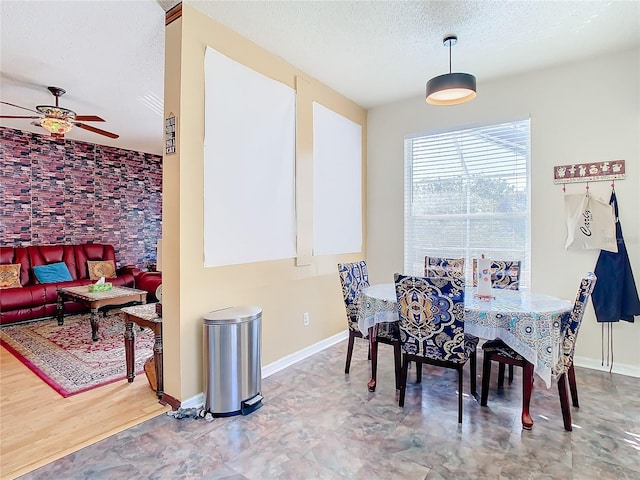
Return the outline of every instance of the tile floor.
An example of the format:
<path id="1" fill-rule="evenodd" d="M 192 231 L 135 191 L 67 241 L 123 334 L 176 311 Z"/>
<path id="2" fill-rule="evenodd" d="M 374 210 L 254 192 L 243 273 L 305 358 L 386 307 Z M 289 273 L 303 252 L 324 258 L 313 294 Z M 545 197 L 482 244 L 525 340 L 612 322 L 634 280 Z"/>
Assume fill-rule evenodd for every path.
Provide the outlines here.
<path id="1" fill-rule="evenodd" d="M 287 479 L 296 480 L 319 479 L 406 480 L 497 479 L 612 480 L 640 478 L 640 379 L 576 367 L 580 408 L 573 410 L 574 432 L 564 432 L 557 388 L 546 389 L 542 381 L 537 379 L 530 408 L 535 422 L 533 431 L 523 431 L 520 424 L 521 374 L 517 368 L 514 382 L 498 392 L 496 384 L 497 368 L 494 364 L 488 407 L 480 407 L 478 399 L 465 395 L 462 425 L 457 424 L 456 371 L 424 366 L 422 384 L 415 384 L 415 372 L 411 370 L 404 409 L 398 408 L 393 376 L 392 348 L 380 344 L 378 390 L 370 394 L 366 388 L 369 372 L 366 342 L 357 341 L 350 375 L 344 375 L 346 340 L 263 380 L 264 405 L 252 414 L 205 421 L 200 419 L 176 419 L 164 414 L 81 450 L 26 475 L 21 479 L 203 479 L 254 480 Z M 465 369 L 465 391 L 469 390 L 468 365 Z"/>

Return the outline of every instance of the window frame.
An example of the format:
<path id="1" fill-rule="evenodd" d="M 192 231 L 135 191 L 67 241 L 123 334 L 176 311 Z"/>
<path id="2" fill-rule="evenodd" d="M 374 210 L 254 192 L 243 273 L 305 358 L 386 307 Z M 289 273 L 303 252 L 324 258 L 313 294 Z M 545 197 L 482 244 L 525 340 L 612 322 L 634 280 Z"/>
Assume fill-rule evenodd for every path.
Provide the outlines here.
<path id="1" fill-rule="evenodd" d="M 470 286 L 472 277 L 472 260 L 484 252 L 490 258 L 505 260 L 520 260 L 522 266 L 520 288 L 528 288 L 531 282 L 531 121 L 529 117 L 514 120 L 476 125 L 458 126 L 447 129 L 407 135 L 404 140 L 404 204 L 403 208 L 404 230 L 404 270 L 411 275 L 424 275 L 424 259 L 425 255 L 453 258 L 465 258 L 465 276 Z M 454 176 L 444 170 L 438 170 L 442 174 L 430 184 L 445 186 L 448 179 L 459 179 L 464 186 L 467 201 L 466 210 L 460 213 L 415 214 L 416 196 L 416 172 L 420 172 L 426 186 L 430 177 L 424 173 L 428 168 L 429 157 L 436 157 L 440 152 L 424 152 L 441 138 L 456 143 L 455 137 L 470 137 L 475 136 L 485 138 L 485 142 L 494 148 L 512 152 L 512 158 L 498 155 L 492 158 L 491 165 L 500 164 L 499 175 L 471 173 L 467 167 L 471 162 L 466 163 L 465 157 L 473 154 L 480 158 L 476 147 L 468 148 L 463 144 L 459 152 L 460 169 L 465 171 L 465 176 Z M 473 182 L 489 178 L 513 185 L 514 197 L 518 196 L 525 201 L 525 208 L 504 212 L 471 212 L 469 203 L 470 191 Z M 470 245 L 470 231 L 473 221 L 486 221 L 511 219 L 525 223 L 519 228 L 511 223 L 513 229 L 525 236 L 517 250 L 520 254 L 507 253 L 500 255 L 500 241 L 484 249 Z M 464 220 L 466 228 L 463 240 L 458 245 L 448 246 L 445 241 L 437 248 L 429 247 L 424 244 L 416 245 L 417 230 L 415 221 L 435 221 L 439 219 Z M 499 135 L 512 128 L 514 137 Z M 413 154 L 417 143 L 422 150 L 420 155 Z M 513 164 L 513 171 L 507 175 L 508 168 L 503 166 Z M 510 252 L 516 251 L 513 246 L 518 243 L 512 240 Z M 475 160 L 476 168 L 486 164 Z M 446 156 L 446 150 L 441 147 L 442 157 Z M 513 173 L 524 168 L 524 174 Z M 494 138 L 487 132 L 493 132 Z M 490 153 L 484 157 L 492 157 Z"/>

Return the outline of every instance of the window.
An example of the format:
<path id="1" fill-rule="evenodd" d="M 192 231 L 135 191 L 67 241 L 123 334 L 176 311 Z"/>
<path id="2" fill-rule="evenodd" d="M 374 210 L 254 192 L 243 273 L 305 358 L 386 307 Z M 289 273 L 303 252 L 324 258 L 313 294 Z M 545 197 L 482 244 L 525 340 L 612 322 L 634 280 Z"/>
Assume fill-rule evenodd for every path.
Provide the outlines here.
<path id="1" fill-rule="evenodd" d="M 529 152 L 530 124 L 529 119 L 501 124 L 405 138 L 405 197 L 404 214 L 405 218 L 404 255 L 405 271 L 417 275 L 424 275 L 424 259 L 426 255 L 440 257 L 465 258 L 467 283 L 472 283 L 472 260 L 484 253 L 489 259 L 522 260 L 521 286 L 526 287 L 530 285 L 529 186 Z"/>

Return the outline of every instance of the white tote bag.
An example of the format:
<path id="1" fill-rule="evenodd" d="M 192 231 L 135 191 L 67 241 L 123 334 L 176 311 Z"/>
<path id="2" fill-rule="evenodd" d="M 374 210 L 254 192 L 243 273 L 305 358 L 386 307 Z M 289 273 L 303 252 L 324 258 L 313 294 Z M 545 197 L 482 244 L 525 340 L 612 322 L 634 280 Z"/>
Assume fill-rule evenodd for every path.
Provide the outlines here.
<path id="1" fill-rule="evenodd" d="M 587 190 L 587 194 L 567 194 L 564 198 L 567 223 L 567 237 L 564 249 L 578 250 L 583 249 L 599 249 L 617 253 L 617 245 L 615 223 L 615 217 L 613 206 L 599 199 L 592 197 Z"/>

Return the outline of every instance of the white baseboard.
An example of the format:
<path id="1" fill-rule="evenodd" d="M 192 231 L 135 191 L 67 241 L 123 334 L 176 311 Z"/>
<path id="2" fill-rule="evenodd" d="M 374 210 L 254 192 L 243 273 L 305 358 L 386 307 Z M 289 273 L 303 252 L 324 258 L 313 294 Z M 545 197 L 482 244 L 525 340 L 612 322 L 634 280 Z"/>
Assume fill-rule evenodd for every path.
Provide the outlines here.
<path id="1" fill-rule="evenodd" d="M 199 408 L 204 406 L 205 401 L 204 396 L 202 392 L 184 401 L 182 401 L 180 407 L 183 408 Z"/>
<path id="2" fill-rule="evenodd" d="M 287 356 L 268 365 L 262 367 L 261 374 L 263 379 L 280 371 L 306 358 L 348 338 L 348 330 L 345 330 L 335 335 Z M 205 400 L 204 393 L 202 392 L 192 397 L 181 402 L 181 408 L 199 408 L 204 406 Z"/>
<path id="3" fill-rule="evenodd" d="M 607 365 L 602 365 L 600 361 L 591 358 L 574 356 L 574 365 L 580 367 L 592 369 L 600 371 L 609 372 L 611 366 Z M 640 366 L 635 366 L 633 365 L 616 363 L 614 358 L 613 368 L 611 369 L 611 373 L 619 374 L 633 377 L 640 378 Z"/>
<path id="4" fill-rule="evenodd" d="M 335 335 L 287 356 L 268 365 L 262 367 L 262 378 L 265 378 L 312 355 L 321 351 L 347 338 L 348 338 L 348 329 Z"/>

